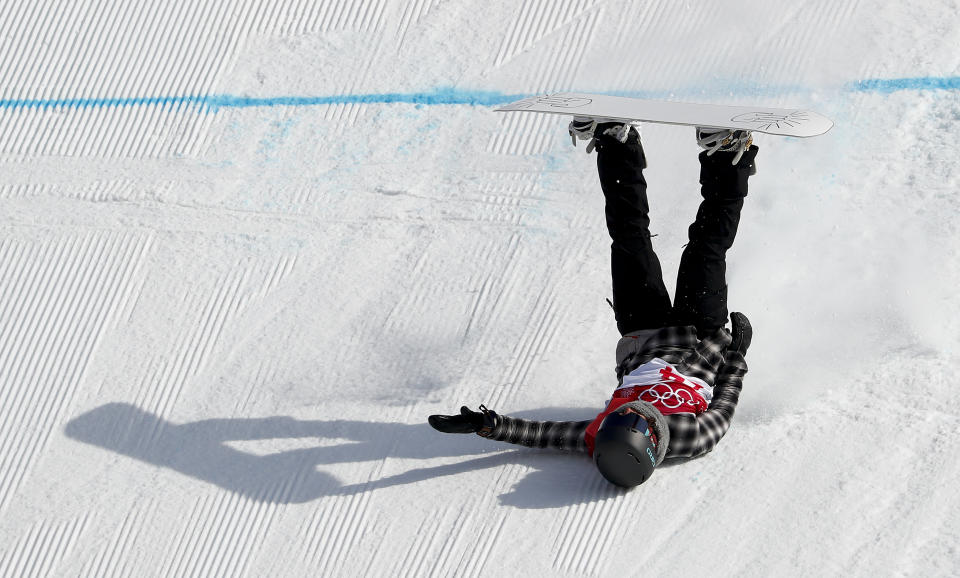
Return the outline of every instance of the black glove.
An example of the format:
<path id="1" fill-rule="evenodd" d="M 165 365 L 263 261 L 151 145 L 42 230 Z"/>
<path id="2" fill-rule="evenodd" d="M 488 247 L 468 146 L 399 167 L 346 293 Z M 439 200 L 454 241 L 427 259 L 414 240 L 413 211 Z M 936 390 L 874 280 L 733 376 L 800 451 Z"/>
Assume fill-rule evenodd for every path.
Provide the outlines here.
<path id="1" fill-rule="evenodd" d="M 481 412 L 472 411 L 466 406 L 461 406 L 460 415 L 430 415 L 427 420 L 431 426 L 438 431 L 445 433 L 478 433 L 489 432 L 495 425 L 496 413 L 489 410 L 482 405 L 480 405 Z"/>
<path id="2" fill-rule="evenodd" d="M 750 322 L 744 314 L 737 312 L 731 313 L 732 331 L 733 340 L 728 347 L 728 351 L 736 351 L 745 356 L 752 340 L 753 330 Z"/>

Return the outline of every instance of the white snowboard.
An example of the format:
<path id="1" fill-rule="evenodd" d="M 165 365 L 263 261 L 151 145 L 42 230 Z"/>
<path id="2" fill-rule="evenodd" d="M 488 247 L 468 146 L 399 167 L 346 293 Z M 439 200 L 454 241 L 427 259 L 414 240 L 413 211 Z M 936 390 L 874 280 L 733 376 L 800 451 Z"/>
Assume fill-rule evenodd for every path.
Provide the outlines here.
<path id="1" fill-rule="evenodd" d="M 702 104 L 660 101 L 603 95 L 567 92 L 526 98 L 501 107 L 496 111 L 515 111 L 538 112 L 670 124 L 732 129 L 744 129 L 763 133 L 799 137 L 810 137 L 826 133 L 834 125 L 831 120 L 815 112 L 807 110 Z"/>

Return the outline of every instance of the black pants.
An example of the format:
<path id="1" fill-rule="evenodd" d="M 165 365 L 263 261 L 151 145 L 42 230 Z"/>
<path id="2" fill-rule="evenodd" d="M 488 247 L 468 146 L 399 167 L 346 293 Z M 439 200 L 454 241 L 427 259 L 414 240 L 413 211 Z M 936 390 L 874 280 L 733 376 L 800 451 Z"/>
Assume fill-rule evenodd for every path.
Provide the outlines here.
<path id="1" fill-rule="evenodd" d="M 611 267 L 613 283 L 613 301 L 619 331 L 622 335 L 639 330 L 675 325 L 694 325 L 702 336 L 727 323 L 726 253 L 734 241 L 747 188 L 748 176 L 754 172 L 754 160 L 758 150 L 755 145 L 746 151 L 736 166 L 731 165 L 733 153 L 700 154 L 700 178 L 702 201 L 695 220 L 689 228 L 689 241 L 683 252 L 679 268 L 675 299 L 672 305 L 663 281 L 660 263 L 652 247 L 649 226 L 649 208 L 644 177 L 645 157 L 636 132 L 632 129 L 625 144 L 597 129 L 597 162 L 600 181 L 606 200 L 606 222 L 612 241 Z"/>

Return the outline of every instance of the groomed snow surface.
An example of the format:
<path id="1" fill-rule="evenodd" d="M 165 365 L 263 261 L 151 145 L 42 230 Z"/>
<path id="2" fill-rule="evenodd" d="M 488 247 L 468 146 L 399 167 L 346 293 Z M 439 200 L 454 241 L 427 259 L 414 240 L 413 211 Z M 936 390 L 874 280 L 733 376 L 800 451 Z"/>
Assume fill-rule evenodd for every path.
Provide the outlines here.
<path id="1" fill-rule="evenodd" d="M 955 576 L 960 574 L 960 422 L 957 407 L 960 330 L 957 137 L 960 132 L 960 19 L 956 2 L 726 0 L 704 3 L 561 0 L 509 1 L 371 0 L 362 2 L 1 0 L 0 22 L 0 576 Z M 748 314 L 756 328 L 750 368 L 733 427 L 712 455 L 663 467 L 644 485 L 628 492 L 609 486 L 587 458 L 435 433 L 425 417 L 479 404 L 524 418 L 585 419 L 597 414 L 613 387 L 616 328 L 609 306 L 608 246 L 593 158 L 570 146 L 563 117 L 492 111 L 512 97 L 564 90 L 609 91 L 684 101 L 812 108 L 834 119 L 835 129 L 815 139 L 758 138 L 761 149 L 737 244 L 728 256 L 731 306 Z M 670 287 L 698 200 L 694 129 L 645 125 L 654 238 Z"/>

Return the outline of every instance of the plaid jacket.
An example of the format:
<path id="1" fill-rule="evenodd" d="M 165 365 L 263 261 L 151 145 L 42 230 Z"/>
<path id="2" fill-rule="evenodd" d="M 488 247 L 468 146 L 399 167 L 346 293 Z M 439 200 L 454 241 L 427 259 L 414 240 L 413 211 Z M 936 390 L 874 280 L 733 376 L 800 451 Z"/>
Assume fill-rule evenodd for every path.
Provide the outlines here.
<path id="1" fill-rule="evenodd" d="M 668 327 L 658 330 L 643 342 L 630 335 L 623 337 L 618 345 L 618 383 L 627 374 L 654 357 L 658 357 L 672 364 L 684 375 L 701 379 L 714 387 L 713 397 L 707 410 L 700 414 L 676 414 L 665 416 L 670 429 L 670 441 L 666 457 L 673 458 L 699 456 L 712 450 L 728 430 L 738 401 L 747 367 L 744 356 L 736 351 L 725 351 L 733 338 L 727 329 L 720 329 L 700 341 L 693 326 L 681 327 Z M 593 420 L 556 422 L 527 420 L 498 415 L 496 424 L 485 438 L 533 447 L 588 452 L 583 433 Z"/>

